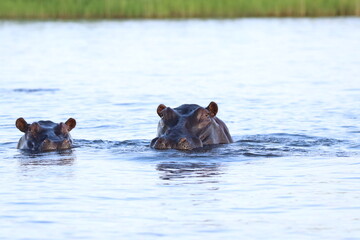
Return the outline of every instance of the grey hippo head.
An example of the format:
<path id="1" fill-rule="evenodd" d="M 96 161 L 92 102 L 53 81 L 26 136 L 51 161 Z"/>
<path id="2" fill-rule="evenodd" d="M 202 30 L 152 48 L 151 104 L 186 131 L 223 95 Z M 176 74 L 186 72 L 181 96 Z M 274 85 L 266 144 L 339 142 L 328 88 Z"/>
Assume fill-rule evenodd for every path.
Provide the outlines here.
<path id="1" fill-rule="evenodd" d="M 26 150 L 37 151 L 48 151 L 68 149 L 71 148 L 73 141 L 69 132 L 76 126 L 76 122 L 74 118 L 70 118 L 64 123 L 60 123 L 58 124 L 51 121 L 40 121 L 29 124 L 26 122 L 24 118 L 18 118 L 16 121 L 16 127 L 25 134 L 19 140 L 17 148 Z"/>
<path id="2" fill-rule="evenodd" d="M 174 108 L 166 107 L 164 104 L 160 104 L 157 109 L 157 113 L 161 119 L 158 124 L 158 130 L 157 137 L 151 141 L 150 146 L 156 149 L 169 149 L 190 150 L 212 144 L 224 144 L 233 142 L 232 138 L 227 127 L 223 121 L 216 117 L 218 110 L 218 105 L 214 102 L 212 102 L 205 108 L 195 104 L 185 104 L 173 109 Z"/>

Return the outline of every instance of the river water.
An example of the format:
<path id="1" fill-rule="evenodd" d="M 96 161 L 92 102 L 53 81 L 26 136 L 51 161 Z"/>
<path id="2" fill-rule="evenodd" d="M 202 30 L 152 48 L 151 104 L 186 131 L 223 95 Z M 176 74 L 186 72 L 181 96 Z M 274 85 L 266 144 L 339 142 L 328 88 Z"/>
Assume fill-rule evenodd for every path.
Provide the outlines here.
<path id="1" fill-rule="evenodd" d="M 139 21 L 98 21 L 0 22 L 0 239 L 257 239 L 360 239 L 360 18 L 324 19 L 272 19 Z M 158 118 L 156 108 L 161 103 L 174 108 L 187 102 L 206 106 L 212 101 L 217 102 L 219 107 L 218 117 L 226 123 L 235 140 L 234 144 L 214 146 L 194 151 L 158 151 L 149 148 L 150 140 L 155 137 Z M 18 117 L 23 117 L 29 122 L 41 120 L 65 121 L 70 117 L 77 119 L 77 127 L 71 132 L 76 144 L 73 150 L 33 154 L 17 150 L 16 145 L 22 133 L 13 125 Z"/>

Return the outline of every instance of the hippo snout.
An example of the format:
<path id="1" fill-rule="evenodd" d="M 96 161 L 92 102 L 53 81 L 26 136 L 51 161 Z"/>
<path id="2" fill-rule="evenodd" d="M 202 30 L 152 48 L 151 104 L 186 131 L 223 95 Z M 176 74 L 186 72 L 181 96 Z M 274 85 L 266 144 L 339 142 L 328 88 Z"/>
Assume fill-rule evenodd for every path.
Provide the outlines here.
<path id="1" fill-rule="evenodd" d="M 71 144 L 70 140 L 67 139 L 58 141 L 53 141 L 49 139 L 45 139 L 41 144 L 40 149 L 42 151 L 46 151 L 59 150 L 66 149 L 70 148 Z"/>
<path id="2" fill-rule="evenodd" d="M 66 140 L 62 141 L 61 145 L 59 145 L 58 149 L 66 149 L 70 148 L 72 143 L 69 139 L 64 139 Z"/>
<path id="3" fill-rule="evenodd" d="M 180 138 L 177 145 L 177 149 L 184 150 L 190 150 L 194 148 L 186 138 Z"/>
<path id="4" fill-rule="evenodd" d="M 171 144 L 169 140 L 168 140 L 163 137 L 159 137 L 159 138 L 154 139 L 151 144 L 152 147 L 156 149 L 169 149 L 171 148 Z"/>
<path id="5" fill-rule="evenodd" d="M 173 140 L 165 137 L 158 137 L 160 138 L 156 138 L 152 141 L 151 145 L 153 148 L 162 150 L 165 149 L 170 149 L 187 150 L 191 150 L 195 148 L 202 147 L 202 144 L 200 140 L 195 140 L 190 138 L 182 137 L 177 140 Z"/>

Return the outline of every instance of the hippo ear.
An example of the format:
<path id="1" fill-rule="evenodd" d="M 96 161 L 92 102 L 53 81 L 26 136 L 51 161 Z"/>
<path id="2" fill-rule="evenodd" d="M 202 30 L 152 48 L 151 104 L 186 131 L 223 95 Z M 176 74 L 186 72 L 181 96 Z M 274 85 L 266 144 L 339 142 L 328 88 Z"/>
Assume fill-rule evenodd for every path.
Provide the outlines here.
<path id="1" fill-rule="evenodd" d="M 75 129 L 76 124 L 76 120 L 72 118 L 70 118 L 65 122 L 65 125 L 69 126 L 68 127 L 68 131 L 70 132 L 74 127 Z"/>
<path id="2" fill-rule="evenodd" d="M 161 112 L 167 107 L 163 104 L 160 104 L 157 109 L 157 113 L 161 118 L 162 116 Z"/>
<path id="3" fill-rule="evenodd" d="M 210 112 L 211 116 L 212 117 L 216 116 L 216 115 L 218 111 L 218 105 L 214 102 L 212 102 L 205 108 Z"/>
<path id="4" fill-rule="evenodd" d="M 19 118 L 16 120 L 16 124 L 15 124 L 18 129 L 22 132 L 26 132 L 28 130 L 29 126 L 29 125 L 25 120 L 24 118 Z"/>

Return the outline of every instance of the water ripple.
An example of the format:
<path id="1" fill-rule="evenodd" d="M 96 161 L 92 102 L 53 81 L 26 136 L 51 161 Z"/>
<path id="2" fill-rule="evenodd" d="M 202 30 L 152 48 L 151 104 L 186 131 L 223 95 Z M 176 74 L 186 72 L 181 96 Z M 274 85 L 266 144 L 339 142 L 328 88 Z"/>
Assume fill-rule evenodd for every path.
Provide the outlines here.
<path id="1" fill-rule="evenodd" d="M 33 93 L 44 92 L 53 92 L 60 91 L 60 89 L 56 88 L 16 88 L 18 89 L 13 89 L 14 92 Z"/>
<path id="2" fill-rule="evenodd" d="M 182 158 L 203 159 L 201 158 L 212 159 L 222 157 L 230 158 L 240 156 L 255 158 L 258 157 L 271 157 L 294 156 L 324 156 L 345 157 L 358 155 L 359 144 L 347 140 L 343 140 L 304 135 L 280 133 L 251 135 L 241 136 L 239 140 L 231 144 L 227 144 L 209 145 L 202 148 L 196 149 L 190 151 L 168 150 L 154 150 L 149 147 L 150 140 L 139 139 L 137 140 L 113 141 L 103 140 L 89 140 L 81 139 L 75 140 L 75 148 L 86 148 L 110 150 L 114 153 L 146 153 L 140 157 L 143 159 L 158 157 L 165 158 Z"/>

